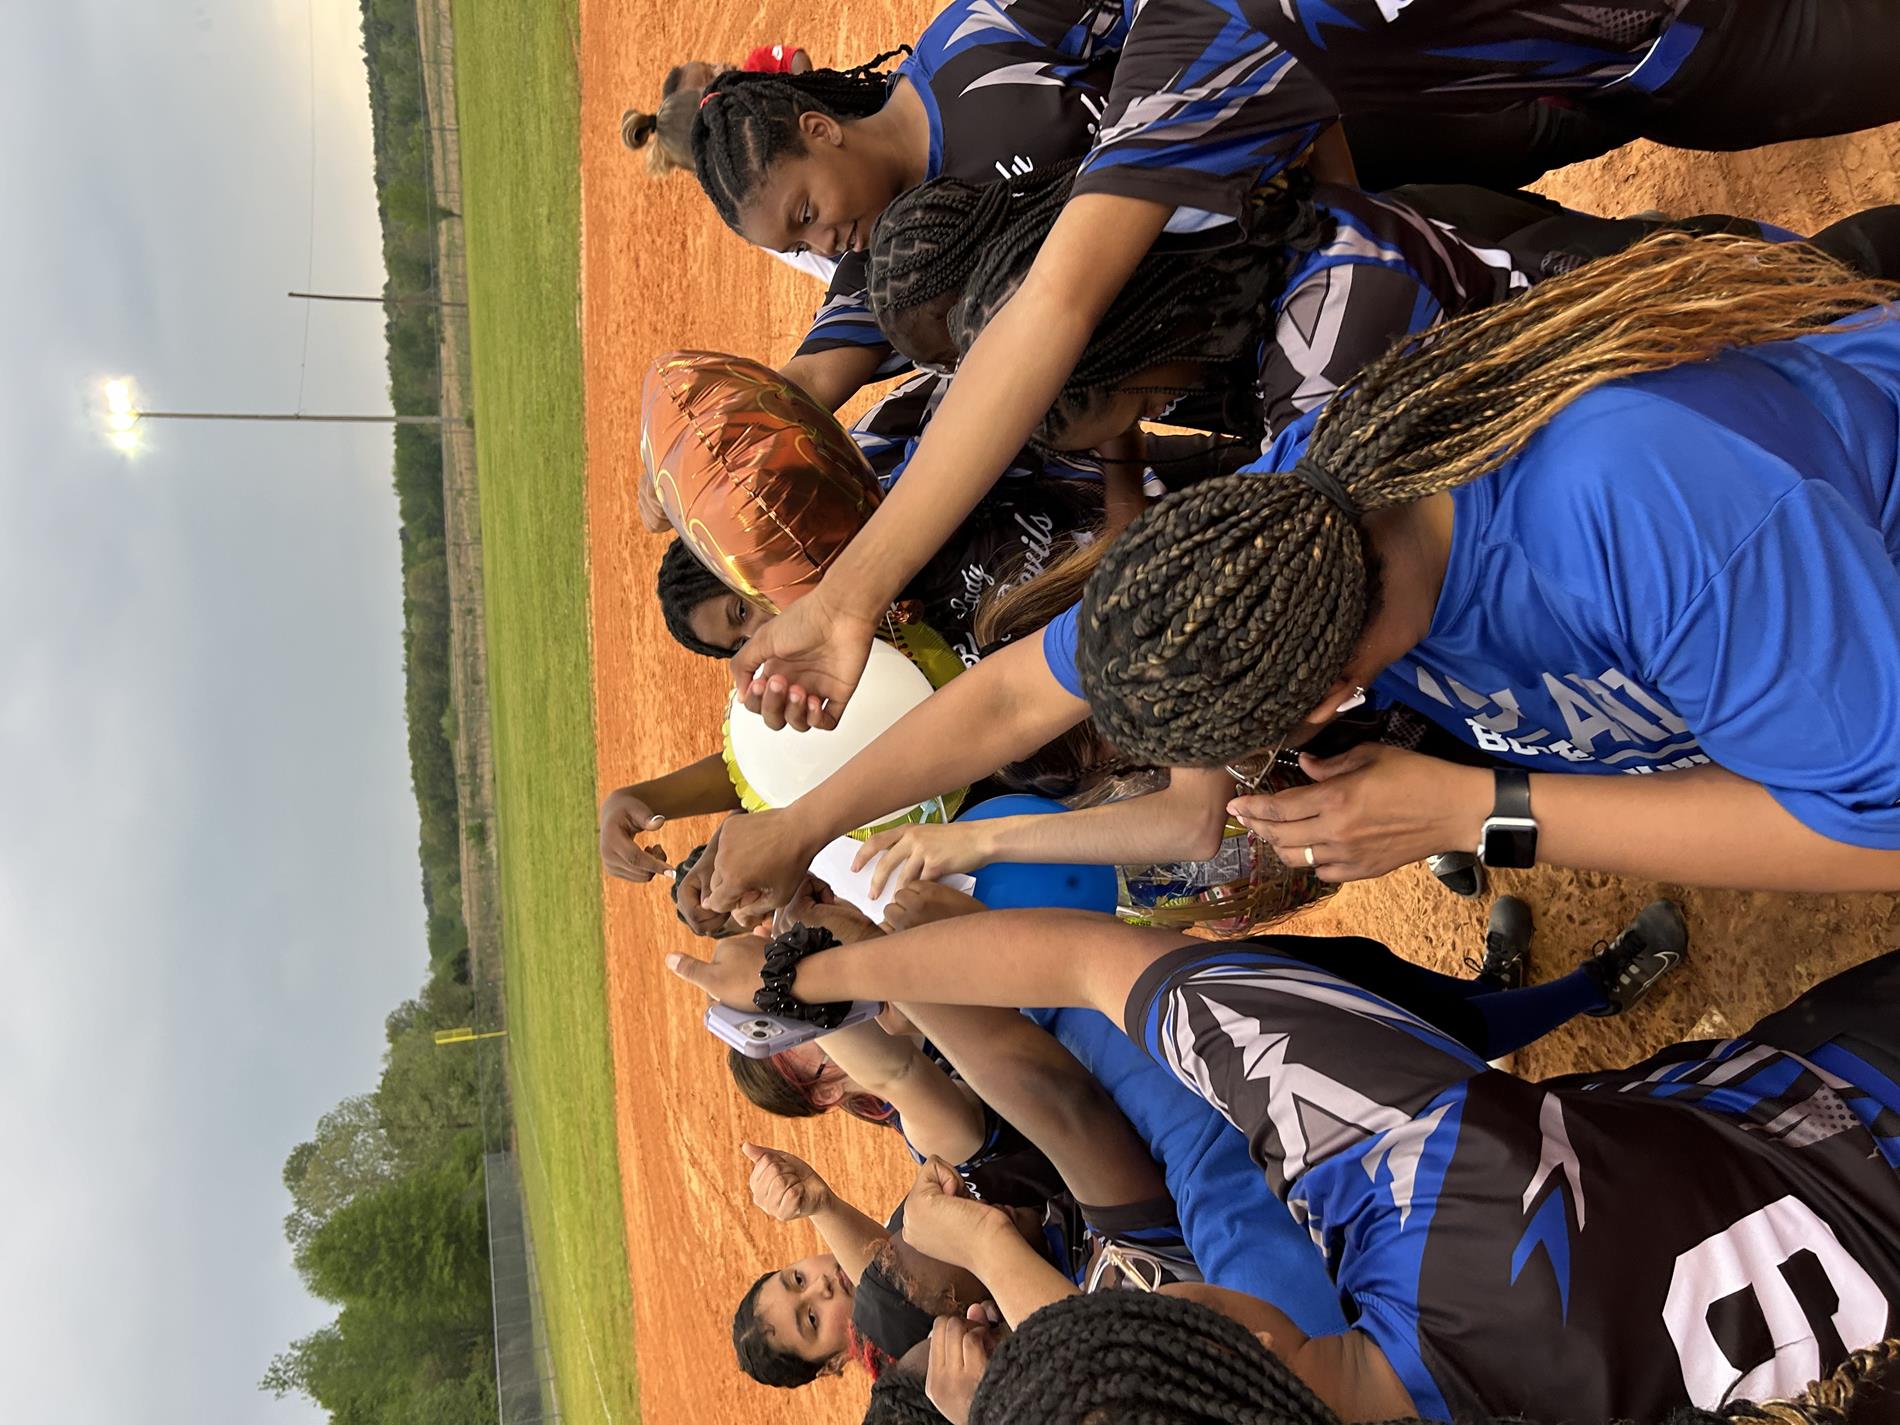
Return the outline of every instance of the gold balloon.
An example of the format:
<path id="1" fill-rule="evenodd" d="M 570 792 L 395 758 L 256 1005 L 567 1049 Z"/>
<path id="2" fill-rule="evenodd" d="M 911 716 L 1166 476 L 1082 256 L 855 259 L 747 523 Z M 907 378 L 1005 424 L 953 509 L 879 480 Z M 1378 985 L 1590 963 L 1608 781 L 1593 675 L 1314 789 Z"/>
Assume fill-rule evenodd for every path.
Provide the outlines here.
<path id="1" fill-rule="evenodd" d="M 642 479 L 651 480 L 672 526 L 706 566 L 736 592 L 775 613 L 817 585 L 825 569 L 864 526 L 882 493 L 862 453 L 833 416 L 782 375 L 750 359 L 710 352 L 678 351 L 659 357 L 646 378 L 643 400 Z"/>

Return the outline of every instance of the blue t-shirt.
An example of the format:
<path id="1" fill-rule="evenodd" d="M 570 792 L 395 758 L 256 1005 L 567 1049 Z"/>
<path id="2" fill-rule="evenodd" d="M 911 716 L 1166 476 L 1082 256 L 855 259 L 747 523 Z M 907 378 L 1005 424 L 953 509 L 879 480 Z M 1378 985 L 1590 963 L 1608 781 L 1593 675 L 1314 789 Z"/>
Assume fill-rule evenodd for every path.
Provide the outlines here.
<path id="1" fill-rule="evenodd" d="M 1161 1167 L 1178 1215 L 1180 1234 L 1206 1282 L 1272 1300 L 1310 1335 L 1342 1330 L 1345 1323 L 1325 1262 L 1309 1236 L 1278 1200 L 1250 1156 L 1248 1141 L 1200 1099 L 1138 1049 L 1110 1020 L 1092 1010 L 1025 1010 L 1025 1014 L 1055 1037 L 1104 1086 Z"/>
<path id="2" fill-rule="evenodd" d="M 1646 775 L 1712 762 L 1762 784 L 1801 822 L 1832 839 L 1875 848 L 1900 849 L 1900 746 L 1892 733 L 1900 676 L 1900 322 L 1863 316 L 1820 333 L 1602 387 L 1568 406 L 1505 468 L 1452 490 L 1455 523 L 1445 580 L 1429 635 L 1374 683 L 1377 695 L 1409 705 L 1488 753 L 1538 770 Z M 1051 674 L 1078 697 L 1073 610 L 1044 630 Z M 1253 470 L 1284 470 L 1300 455 L 1311 419 L 1286 431 Z"/>
<path id="3" fill-rule="evenodd" d="M 1455 489 L 1452 551 L 1429 635 L 1377 679 L 1376 691 L 1422 712 L 1494 756 L 1538 769 L 1645 775 L 1712 761 L 1765 786 L 1790 813 L 1821 834 L 1852 844 L 1900 849 L 1900 741 L 1892 733 L 1900 683 L 1900 322 L 1860 319 L 1841 328 L 1606 387 L 1573 402 L 1505 469 Z"/>

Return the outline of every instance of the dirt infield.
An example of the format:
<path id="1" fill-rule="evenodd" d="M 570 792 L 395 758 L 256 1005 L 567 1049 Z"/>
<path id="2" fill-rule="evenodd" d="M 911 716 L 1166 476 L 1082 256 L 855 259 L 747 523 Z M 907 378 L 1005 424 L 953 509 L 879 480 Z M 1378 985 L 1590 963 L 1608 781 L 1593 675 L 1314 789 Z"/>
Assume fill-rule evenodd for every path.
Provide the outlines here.
<path id="1" fill-rule="evenodd" d="M 592 606 L 599 772 L 603 789 L 663 771 L 715 748 L 724 671 L 679 649 L 665 634 L 650 589 L 663 541 L 640 530 L 633 508 L 640 384 L 650 359 L 667 348 L 703 346 L 776 360 L 790 351 L 818 294 L 816 286 L 726 233 L 688 175 L 655 182 L 617 138 L 624 106 L 653 107 L 667 65 L 689 57 L 737 57 L 758 42 L 796 41 L 824 61 L 855 62 L 917 32 L 933 9 L 927 0 L 842 7 L 659 6 L 648 0 L 581 0 L 584 323 Z M 662 952 L 688 942 L 661 890 L 610 884 L 605 889 L 614 1050 L 620 1092 L 618 1129 L 643 1407 L 650 1421 L 856 1421 L 863 1406 L 861 1378 L 828 1383 L 797 1398 L 751 1386 L 734 1371 L 727 1335 L 732 1304 L 758 1271 L 812 1249 L 812 1235 L 764 1223 L 747 1201 L 737 1142 L 749 1134 L 803 1153 L 868 1211 L 882 1212 L 909 1177 L 896 1140 L 856 1123 L 794 1128 L 756 1113 L 731 1090 L 715 1042 L 699 1028 L 696 998 L 664 973 Z M 1900 940 L 1900 914 L 1893 896 L 1829 899 L 1684 893 L 1696 942 L 1692 968 L 1645 1014 L 1561 1034 L 1523 1057 L 1530 1073 L 1625 1060 L 1672 1038 L 1739 1028 L 1816 977 Z M 1733 211 L 1807 228 L 1869 204 L 1900 199 L 1900 129 L 1874 135 L 1728 157 L 1676 154 L 1639 146 L 1548 185 L 1565 202 L 1600 211 Z M 1374 933 L 1421 960 L 1450 967 L 1479 943 L 1482 910 L 1454 900 L 1420 871 L 1348 888 L 1309 918 L 1311 926 Z M 1599 876 L 1541 873 L 1507 878 L 1536 908 L 1541 924 L 1535 955 L 1539 977 L 1565 970 L 1656 890 Z M 681 823 L 662 838 L 677 858 L 706 830 Z"/>

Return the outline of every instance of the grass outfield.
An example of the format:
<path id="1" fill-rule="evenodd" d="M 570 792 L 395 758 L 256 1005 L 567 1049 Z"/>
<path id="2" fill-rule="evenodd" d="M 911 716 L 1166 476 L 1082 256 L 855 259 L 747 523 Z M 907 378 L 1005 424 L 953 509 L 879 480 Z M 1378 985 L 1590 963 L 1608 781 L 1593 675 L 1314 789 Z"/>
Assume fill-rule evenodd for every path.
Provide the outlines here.
<path id="1" fill-rule="evenodd" d="M 574 0 L 455 0 L 454 15 L 471 310 L 511 1062 L 521 1164 L 564 1419 L 577 1425 L 631 1425 L 640 1412 L 631 1341 L 632 1317 L 614 1129 L 614 1089 L 605 1006 L 601 898 L 592 838 L 595 781 L 585 559 L 582 366 L 576 315 L 579 286 L 577 19 Z"/>

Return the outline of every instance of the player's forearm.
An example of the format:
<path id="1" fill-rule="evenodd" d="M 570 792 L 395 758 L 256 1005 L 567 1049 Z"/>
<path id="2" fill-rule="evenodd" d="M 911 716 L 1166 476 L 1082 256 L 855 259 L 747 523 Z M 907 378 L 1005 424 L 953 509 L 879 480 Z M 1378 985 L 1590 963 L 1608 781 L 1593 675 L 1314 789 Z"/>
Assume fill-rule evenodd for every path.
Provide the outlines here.
<path id="1" fill-rule="evenodd" d="M 1532 811 L 1539 824 L 1538 860 L 1543 863 L 1709 887 L 1831 893 L 1900 889 L 1900 852 L 1862 848 L 1831 840 L 1801 823 L 1758 784 L 1714 766 L 1641 776 L 1533 775 Z"/>
<path id="2" fill-rule="evenodd" d="M 935 1155 L 955 1164 L 966 1161 L 982 1149 L 985 1122 L 980 1105 L 910 1041 L 887 1033 L 873 1021 L 825 1036 L 821 1042 L 831 1060 L 865 1091 L 891 1104 L 903 1122 L 904 1135 L 914 1150 L 926 1156 Z M 868 943 L 878 943 L 883 937 L 873 937 Z"/>
<path id="3" fill-rule="evenodd" d="M 860 1279 L 867 1265 L 888 1234 L 881 1224 L 833 1194 L 824 1207 L 812 1213 L 810 1220 L 826 1246 L 853 1281 Z"/>
<path id="4" fill-rule="evenodd" d="M 820 1044 L 827 1056 L 851 1079 L 868 1092 L 881 1097 L 888 1097 L 885 1090 L 901 1079 L 917 1052 L 914 1043 L 891 1036 L 872 1019 L 821 1037 Z"/>
<path id="5" fill-rule="evenodd" d="M 738 810 L 740 803 L 720 754 L 714 754 L 665 775 L 622 789 L 639 800 L 657 814 L 674 819 Z"/>
<path id="6" fill-rule="evenodd" d="M 1170 209 L 1152 202 L 1084 194 L 1070 201 L 1057 220 L 1020 288 L 970 347 L 898 486 L 824 577 L 824 586 L 838 607 L 867 619 L 876 618 L 977 505 L 1048 413 L 1102 317 L 1166 222 Z"/>
<path id="7" fill-rule="evenodd" d="M 815 846 L 895 811 L 979 780 L 1005 764 L 1027 756 L 1086 717 L 1087 705 L 1067 695 L 1049 674 L 1038 640 L 1030 639 L 1005 648 L 959 676 L 906 715 L 826 781 L 788 808 Z"/>
<path id="8" fill-rule="evenodd" d="M 1014 1329 L 1036 1311 L 1056 1301 L 1078 1294 L 1077 1286 L 1040 1255 L 1011 1227 L 1000 1222 L 977 1235 L 964 1265 L 986 1285 L 1006 1322 Z"/>
<path id="9" fill-rule="evenodd" d="M 904 1003 L 980 1004 L 1014 1008 L 1042 1006 L 1092 1008 L 1118 1020 L 1135 978 L 1155 957 L 1182 943 L 1181 937 L 1122 926 L 1109 917 L 1073 910 L 1008 910 L 941 921 L 891 935 L 881 941 L 818 952 L 798 962 L 792 993 L 806 1004 L 867 998 Z"/>
<path id="10" fill-rule="evenodd" d="M 955 1068 L 975 1094 L 1018 1130 L 1049 1159 L 1077 1200 L 1102 1205 L 1148 1201 L 1167 1193 L 1166 1181 L 1148 1148 L 1102 1084 L 1054 1036 L 1013 1010 L 935 1004 L 908 1006 L 914 1022 Z"/>
<path id="11" fill-rule="evenodd" d="M 1218 853 L 1226 822 L 1225 804 L 1233 793 L 1233 778 L 1218 769 L 1174 769 L 1168 788 L 1120 802 L 1056 816 L 1017 816 L 973 824 L 984 830 L 983 848 L 986 863 L 1011 862 L 1134 865 L 1207 859 Z"/>
<path id="12" fill-rule="evenodd" d="M 1122 435 L 1100 446 L 1097 452 L 1103 461 L 1102 476 L 1104 499 L 1104 537 L 1112 537 L 1129 524 L 1146 509 L 1148 501 L 1144 486 L 1146 467 L 1146 440 L 1142 429 L 1138 423 Z"/>
<path id="13" fill-rule="evenodd" d="M 834 412 L 875 377 L 882 355 L 877 349 L 846 346 L 822 351 L 795 355 L 780 368 L 780 373 L 802 389 L 815 401 Z"/>

